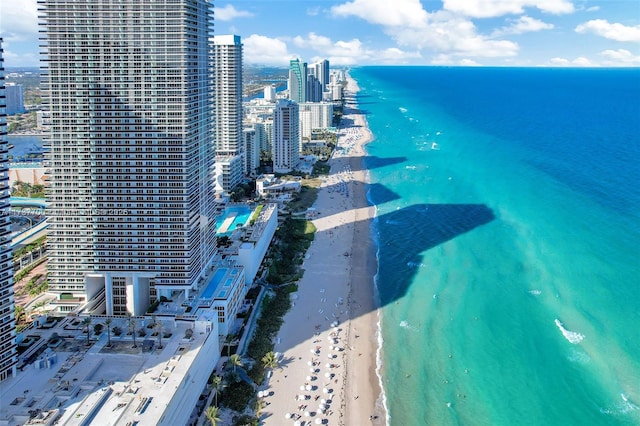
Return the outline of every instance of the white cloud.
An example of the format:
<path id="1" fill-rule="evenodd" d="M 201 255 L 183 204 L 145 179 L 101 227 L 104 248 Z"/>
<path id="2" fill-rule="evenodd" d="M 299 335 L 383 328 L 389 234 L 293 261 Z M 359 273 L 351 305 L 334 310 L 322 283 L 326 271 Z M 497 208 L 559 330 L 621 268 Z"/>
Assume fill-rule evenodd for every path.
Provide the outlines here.
<path id="1" fill-rule="evenodd" d="M 575 29 L 575 31 L 582 34 L 591 33 L 613 40 L 625 42 L 640 42 L 640 25 L 632 26 L 628 26 L 618 23 L 609 23 L 607 20 L 597 19 L 578 25 Z"/>
<path id="2" fill-rule="evenodd" d="M 446 12 L 437 12 L 429 16 L 429 21 L 420 29 L 401 27 L 387 28 L 386 32 L 394 38 L 400 45 L 413 46 L 419 49 L 428 48 L 437 52 L 460 57 L 505 57 L 517 55 L 518 49 L 518 44 L 507 40 L 495 40 L 484 35 L 478 34 L 476 26 L 466 18 Z"/>
<path id="3" fill-rule="evenodd" d="M 2 8 L 1 30 L 0 35 L 7 41 L 30 41 L 38 38 L 38 23 L 37 0 L 22 0 L 18 2 L 12 2 L 10 6 L 5 3 Z"/>
<path id="4" fill-rule="evenodd" d="M 222 21 L 230 21 L 236 18 L 251 17 L 254 15 L 251 12 L 238 10 L 231 4 L 228 4 L 223 7 L 215 7 L 215 19 Z"/>
<path id="5" fill-rule="evenodd" d="M 389 36 L 401 47 L 407 47 L 409 51 L 420 51 L 424 49 L 430 49 L 436 52 L 461 57 L 505 57 L 517 55 L 518 45 L 512 41 L 504 40 L 496 40 L 486 35 L 479 34 L 476 27 L 471 20 L 459 14 L 441 10 L 431 13 L 426 12 L 418 0 L 355 0 L 331 8 L 334 16 L 351 16 L 358 17 L 368 22 L 381 25 L 385 33 Z"/>
<path id="6" fill-rule="evenodd" d="M 578 57 L 572 60 L 566 58 L 560 57 L 555 57 L 550 59 L 549 64 L 553 66 L 572 67 L 590 67 L 597 66 L 599 65 L 584 57 Z"/>
<path id="7" fill-rule="evenodd" d="M 305 37 L 297 36 L 292 40 L 295 46 L 301 48 L 310 48 L 322 54 L 322 59 L 327 58 L 332 64 L 341 65 L 353 65 L 359 63 L 365 63 L 374 61 L 380 63 L 407 63 L 409 59 L 421 58 L 419 52 L 406 52 L 398 48 L 390 48 L 382 50 L 367 49 L 359 39 L 333 41 L 329 38 L 324 36 L 318 35 L 312 32 Z"/>
<path id="8" fill-rule="evenodd" d="M 459 59 L 455 58 L 450 55 L 446 54 L 439 54 L 432 59 L 431 62 L 432 65 L 439 65 L 444 66 L 442 65 L 453 66 L 479 66 L 480 64 L 473 60 L 468 58 Z"/>
<path id="9" fill-rule="evenodd" d="M 599 11 L 600 9 L 600 7 L 598 6 L 593 6 L 586 8 L 586 12 L 592 12 Z"/>
<path id="10" fill-rule="evenodd" d="M 7 49 L 3 43 L 4 53 L 3 51 L 4 66 L 9 68 L 24 67 L 37 67 L 39 63 L 39 57 L 37 53 L 21 53 L 19 54 Z"/>
<path id="11" fill-rule="evenodd" d="M 510 25 L 497 30 L 492 33 L 492 37 L 510 34 L 520 34 L 528 32 L 535 32 L 554 28 L 553 24 L 546 23 L 540 20 L 526 16 L 522 16 L 517 19 L 509 19 Z"/>
<path id="12" fill-rule="evenodd" d="M 572 64 L 579 66 L 587 67 L 594 66 L 595 64 L 591 62 L 588 58 L 584 57 L 578 57 L 572 61 Z"/>
<path id="13" fill-rule="evenodd" d="M 420 27 L 423 25 L 427 17 L 427 13 L 423 8 L 419 0 L 353 0 L 353 1 L 332 7 L 331 12 L 334 16 L 345 17 L 353 16 L 358 17 L 370 23 L 379 24 L 386 26 L 397 26 Z"/>
<path id="14" fill-rule="evenodd" d="M 523 14 L 526 7 L 536 8 L 543 12 L 554 14 L 565 14 L 574 12 L 575 8 L 570 0 L 443 0 L 443 9 L 461 14 L 469 17 L 482 18 L 496 17 L 511 14 Z"/>
<path id="15" fill-rule="evenodd" d="M 316 50 L 323 50 L 332 47 L 332 42 L 329 38 L 324 36 L 320 36 L 312 32 L 311 31 L 306 39 L 301 36 L 296 36 L 293 40 L 294 44 L 298 47 L 303 48 L 312 48 Z"/>
<path id="16" fill-rule="evenodd" d="M 243 39 L 243 47 L 244 61 L 248 63 L 257 64 L 284 65 L 288 64 L 289 60 L 293 55 L 288 52 L 286 43 L 279 39 L 275 38 L 271 38 L 261 35 L 253 34 L 248 37 Z"/>
<path id="17" fill-rule="evenodd" d="M 634 66 L 640 64 L 640 55 L 635 55 L 628 50 L 624 49 L 620 49 L 616 50 L 606 50 L 599 53 L 606 58 L 605 65 L 612 66 Z"/>

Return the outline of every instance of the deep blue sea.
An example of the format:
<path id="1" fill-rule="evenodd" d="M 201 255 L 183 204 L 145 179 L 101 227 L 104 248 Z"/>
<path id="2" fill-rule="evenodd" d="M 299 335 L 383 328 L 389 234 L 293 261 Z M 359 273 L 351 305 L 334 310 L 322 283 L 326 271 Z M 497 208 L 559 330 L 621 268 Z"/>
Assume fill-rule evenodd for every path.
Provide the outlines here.
<path id="1" fill-rule="evenodd" d="M 366 165 L 370 170 L 370 200 L 378 209 L 373 231 L 378 245 L 379 267 L 377 282 L 382 308 L 381 372 L 390 425 L 640 425 L 640 69 L 555 69 L 400 67 L 363 67 L 350 70 L 361 89 L 357 97 L 375 138 L 367 147 Z"/>

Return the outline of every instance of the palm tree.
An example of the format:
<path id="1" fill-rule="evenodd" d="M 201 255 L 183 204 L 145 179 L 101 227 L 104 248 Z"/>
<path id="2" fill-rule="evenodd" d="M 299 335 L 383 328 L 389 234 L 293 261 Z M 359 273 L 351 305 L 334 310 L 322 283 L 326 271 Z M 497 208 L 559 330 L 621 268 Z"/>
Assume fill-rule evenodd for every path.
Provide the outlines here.
<path id="1" fill-rule="evenodd" d="M 242 367 L 243 365 L 240 355 L 236 354 L 234 354 L 229 357 L 229 360 L 233 366 L 233 372 L 236 373 L 236 368 L 238 367 Z"/>
<path id="2" fill-rule="evenodd" d="M 133 337 L 133 348 L 137 348 L 136 339 L 136 320 L 128 311 L 126 317 L 127 315 L 128 328 L 131 333 Z"/>
<path id="3" fill-rule="evenodd" d="M 219 408 L 216 406 L 209 406 L 206 411 L 205 414 L 206 418 L 208 419 L 212 426 L 217 426 L 218 422 L 222 421 L 221 420 L 219 416 Z"/>
<path id="4" fill-rule="evenodd" d="M 234 337 L 232 334 L 228 334 L 225 338 L 225 344 L 227 348 L 227 357 L 231 356 L 230 355 L 231 342 L 232 342 Z"/>
<path id="5" fill-rule="evenodd" d="M 278 360 L 275 355 L 273 351 L 269 351 L 261 359 L 265 368 L 269 368 L 273 369 L 277 367 L 278 365 Z"/>
<path id="6" fill-rule="evenodd" d="M 92 318 L 93 317 L 89 316 L 85 318 L 84 318 L 81 323 L 85 328 L 86 326 L 87 338 L 87 346 L 89 346 L 90 342 L 91 327 L 90 326 L 92 322 Z"/>
<path id="7" fill-rule="evenodd" d="M 213 377 L 212 382 L 212 386 L 215 393 L 214 396 L 214 403 L 217 407 L 217 398 L 219 391 L 223 389 L 225 386 L 221 376 L 217 375 Z"/>
<path id="8" fill-rule="evenodd" d="M 107 347 L 111 347 L 111 325 L 113 321 L 112 318 L 107 318 L 105 321 L 106 329 L 107 327 L 108 338 L 108 342 Z"/>
<path id="9" fill-rule="evenodd" d="M 154 322 L 154 329 L 158 334 L 158 341 L 159 343 L 158 348 L 161 349 L 163 348 L 162 343 L 162 339 L 163 327 L 161 322 Z"/>

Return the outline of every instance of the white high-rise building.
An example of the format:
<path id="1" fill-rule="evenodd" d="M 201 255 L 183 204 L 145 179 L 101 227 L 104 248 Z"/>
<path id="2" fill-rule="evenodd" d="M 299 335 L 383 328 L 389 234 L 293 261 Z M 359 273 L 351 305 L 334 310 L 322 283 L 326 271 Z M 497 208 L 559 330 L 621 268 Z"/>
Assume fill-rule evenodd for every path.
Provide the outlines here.
<path id="1" fill-rule="evenodd" d="M 269 86 L 265 86 L 263 91 L 264 93 L 264 100 L 267 102 L 275 102 L 276 100 L 276 89 L 274 85 L 267 85 Z"/>
<path id="2" fill-rule="evenodd" d="M 332 126 L 333 119 L 333 103 L 327 102 L 309 102 L 299 104 L 300 130 L 301 138 L 310 138 L 313 130 L 324 130 Z"/>
<path id="3" fill-rule="evenodd" d="M 209 40 L 213 32 L 213 4 L 208 0 L 39 0 L 46 32 L 44 56 L 47 66 L 44 78 L 45 104 L 51 119 L 48 131 L 49 260 L 48 264 L 50 289 L 59 295 L 61 310 L 72 310 L 74 302 L 93 301 L 88 309 L 109 314 L 142 314 L 156 297 L 183 291 L 187 296 L 212 259 L 216 247 L 213 179 L 214 167 L 212 83 Z"/>
<path id="4" fill-rule="evenodd" d="M 230 191 L 241 182 L 244 175 L 243 165 L 242 114 L 242 90 L 243 62 L 242 45 L 240 36 L 234 35 L 216 35 L 213 39 L 213 55 L 215 104 L 214 108 L 215 114 L 215 136 L 216 156 L 224 159 L 228 166 L 223 169 L 230 174 L 217 180 L 216 191 Z M 237 161 L 229 157 L 238 157 Z M 236 171 L 235 167 L 239 167 Z"/>
<path id="5" fill-rule="evenodd" d="M 312 64 L 308 66 L 309 73 L 315 76 L 320 82 L 322 86 L 322 90 L 323 92 L 327 90 L 327 86 L 330 81 L 330 72 L 329 67 L 330 69 L 329 61 L 325 59 Z"/>
<path id="6" fill-rule="evenodd" d="M 11 244 L 11 226 L 9 212 L 10 206 L 9 202 L 10 194 L 9 190 L 8 161 L 8 147 L 6 113 L 6 105 L 2 38 L 0 38 L 0 173 L 0 307 L 3 307 L 0 311 L 0 382 L 15 375 L 17 359 L 16 344 L 16 328 L 14 312 L 13 263 Z"/>
<path id="7" fill-rule="evenodd" d="M 280 99 L 276 104 L 273 123 L 273 171 L 277 173 L 286 173 L 292 171 L 299 161 L 300 145 L 299 118 L 299 106 L 295 101 Z"/>

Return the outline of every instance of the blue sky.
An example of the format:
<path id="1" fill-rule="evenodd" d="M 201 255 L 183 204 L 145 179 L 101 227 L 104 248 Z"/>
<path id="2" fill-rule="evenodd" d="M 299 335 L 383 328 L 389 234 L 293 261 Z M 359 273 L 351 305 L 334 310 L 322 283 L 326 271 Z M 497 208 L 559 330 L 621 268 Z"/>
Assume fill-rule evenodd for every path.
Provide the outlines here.
<path id="1" fill-rule="evenodd" d="M 239 34 L 243 39 L 245 63 L 286 66 L 290 58 L 297 57 L 308 62 L 326 58 L 334 65 L 402 64 L 416 65 L 556 66 L 640 66 L 640 0 L 330 0 L 215 0 L 215 34 Z M 5 67 L 38 66 L 37 0 L 0 0 L 0 35 L 4 37 Z"/>

